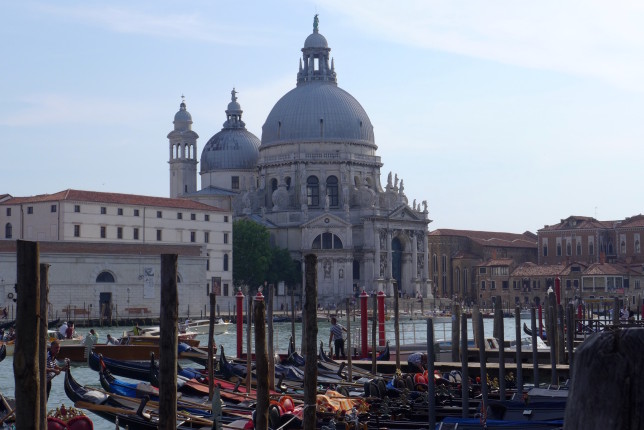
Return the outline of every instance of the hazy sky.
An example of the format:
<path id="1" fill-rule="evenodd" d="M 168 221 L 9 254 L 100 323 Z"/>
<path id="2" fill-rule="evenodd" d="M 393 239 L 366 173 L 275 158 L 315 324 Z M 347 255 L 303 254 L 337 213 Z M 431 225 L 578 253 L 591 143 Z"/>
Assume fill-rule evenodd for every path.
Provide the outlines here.
<path id="1" fill-rule="evenodd" d="M 56 192 L 68 188 L 162 196 L 169 196 L 168 135 L 183 93 L 193 118 L 199 149 L 222 127 L 231 89 L 236 87 L 247 129 L 261 138 L 261 126 L 278 98 L 294 87 L 303 42 L 312 31 L 313 15 L 319 13 L 319 30 L 328 39 L 340 87 L 355 96 L 371 118 L 382 162 L 381 183 L 391 170 L 403 180 L 409 202 L 428 200 L 432 229 L 445 228 L 516 232 L 533 231 L 572 215 L 594 216 L 601 220 L 620 219 L 641 213 L 644 151 L 644 2 L 610 1 L 521 1 L 512 0 L 380 1 L 372 0 L 288 1 L 41 1 L 3 1 L 0 40 L 3 67 L 0 76 L 0 138 L 1 148 L 0 193 L 22 196 Z"/>

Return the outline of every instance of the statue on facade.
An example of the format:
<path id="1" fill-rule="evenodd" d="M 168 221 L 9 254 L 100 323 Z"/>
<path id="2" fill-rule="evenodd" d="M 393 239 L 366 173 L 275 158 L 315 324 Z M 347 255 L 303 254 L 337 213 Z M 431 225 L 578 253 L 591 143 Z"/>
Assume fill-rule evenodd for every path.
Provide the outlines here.
<path id="1" fill-rule="evenodd" d="M 330 198 L 328 194 L 326 194 L 325 197 L 324 210 L 327 211 L 329 210 L 330 204 Z"/>
<path id="2" fill-rule="evenodd" d="M 399 181 L 398 176 L 396 172 L 394 182 L 394 189 L 397 189 L 398 187 L 398 179 Z"/>
<path id="3" fill-rule="evenodd" d="M 417 210 L 416 203 L 416 198 L 415 200 L 414 198 L 413 203 L 412 209 L 415 211 Z"/>
<path id="4" fill-rule="evenodd" d="M 399 192 L 401 194 L 403 194 L 404 190 L 404 184 L 402 179 L 401 178 Z"/>
<path id="5" fill-rule="evenodd" d="M 324 272 L 324 278 L 326 279 L 330 278 L 331 272 L 331 264 L 329 260 L 327 258 L 324 262 L 323 266 Z"/>
<path id="6" fill-rule="evenodd" d="M 425 200 L 422 201 L 423 207 L 423 212 L 428 212 L 427 207 L 427 201 Z"/>
<path id="7" fill-rule="evenodd" d="M 388 175 L 387 184 L 387 188 L 391 188 L 392 186 L 392 172 L 390 171 Z"/>

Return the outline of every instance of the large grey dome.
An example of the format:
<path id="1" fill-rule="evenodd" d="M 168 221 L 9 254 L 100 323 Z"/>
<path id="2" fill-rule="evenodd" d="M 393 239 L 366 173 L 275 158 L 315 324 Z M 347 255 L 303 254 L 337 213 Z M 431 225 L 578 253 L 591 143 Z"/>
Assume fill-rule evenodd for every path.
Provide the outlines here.
<path id="1" fill-rule="evenodd" d="M 329 57 L 330 49 L 325 38 L 318 31 L 318 15 L 314 16 L 313 33 L 306 38 L 297 78 L 297 86 L 278 101 L 269 114 L 262 128 L 262 147 L 280 143 L 323 142 L 349 142 L 375 145 L 372 124 L 367 114 L 358 101 L 347 92 L 338 87 L 334 63 Z"/>
<path id="2" fill-rule="evenodd" d="M 260 145 L 260 140 L 254 135 L 246 130 L 245 124 L 241 119 L 242 110 L 237 102 L 236 92 L 233 88 L 232 95 L 232 99 L 226 111 L 227 116 L 227 120 L 223 125 L 222 130 L 216 134 L 208 141 L 203 150 L 201 156 L 201 173 L 215 170 L 226 169 L 252 169 L 256 166 L 259 155 L 258 149 Z"/>
<path id="3" fill-rule="evenodd" d="M 357 100 L 347 92 L 328 81 L 315 81 L 296 87 L 281 98 L 275 105 L 269 114 L 262 128 L 262 146 L 278 143 L 299 142 L 346 141 L 375 144 L 372 124 L 366 112 Z"/>

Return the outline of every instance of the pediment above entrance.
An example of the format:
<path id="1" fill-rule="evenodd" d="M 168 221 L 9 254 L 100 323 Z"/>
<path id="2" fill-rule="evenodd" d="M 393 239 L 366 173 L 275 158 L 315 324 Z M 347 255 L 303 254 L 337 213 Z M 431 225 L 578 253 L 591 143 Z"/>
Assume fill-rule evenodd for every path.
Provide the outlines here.
<path id="1" fill-rule="evenodd" d="M 311 229 L 318 228 L 345 228 L 350 226 L 350 223 L 345 220 L 344 219 L 329 213 L 325 213 L 312 219 L 301 225 L 302 228 L 307 228 Z"/>

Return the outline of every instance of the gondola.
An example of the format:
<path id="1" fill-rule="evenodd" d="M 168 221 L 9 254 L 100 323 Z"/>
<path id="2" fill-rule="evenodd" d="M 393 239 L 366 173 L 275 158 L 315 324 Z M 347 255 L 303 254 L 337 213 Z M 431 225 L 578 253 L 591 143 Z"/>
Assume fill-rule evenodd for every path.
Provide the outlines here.
<path id="1" fill-rule="evenodd" d="M 526 323 L 524 321 L 523 325 L 523 329 L 524 333 L 528 335 L 528 336 L 532 336 L 532 330 L 529 328 L 528 327 Z M 546 336 L 545 329 L 542 333 L 541 338 L 544 340 L 546 340 Z"/>
<path id="2" fill-rule="evenodd" d="M 113 423 L 118 419 L 119 425 L 134 430 L 156 430 L 159 424 L 158 411 L 147 408 L 147 399 L 137 400 L 118 399 L 113 396 L 104 393 L 81 385 L 73 378 L 71 370 L 68 365 L 65 374 L 64 387 L 66 395 L 74 402 L 76 407 L 89 410 L 95 414 Z M 192 417 L 187 414 L 177 415 L 177 430 L 201 428 L 208 423 L 213 423 L 200 417 Z"/>
<path id="3" fill-rule="evenodd" d="M 7 399 L 4 395 L 0 393 L 0 422 L 5 423 L 9 423 L 15 420 L 14 412 L 15 414 L 15 400 L 11 400 Z"/>
<path id="4" fill-rule="evenodd" d="M 490 430 L 524 430 L 546 430 L 563 429 L 563 420 L 553 421 L 513 421 L 497 420 L 481 418 L 467 418 L 447 417 L 437 425 L 436 430 L 450 430 L 454 429 L 463 430 L 481 430 L 485 429 Z"/>
<path id="5" fill-rule="evenodd" d="M 90 368 L 98 372 L 99 372 L 105 368 L 115 375 L 143 381 L 149 381 L 150 365 L 150 360 L 144 361 L 122 360 L 112 359 L 101 355 L 91 350 L 88 360 Z M 151 360 L 154 361 L 154 354 L 151 355 Z"/>

